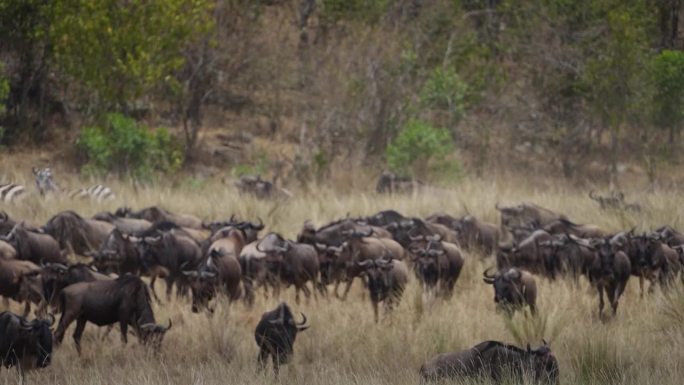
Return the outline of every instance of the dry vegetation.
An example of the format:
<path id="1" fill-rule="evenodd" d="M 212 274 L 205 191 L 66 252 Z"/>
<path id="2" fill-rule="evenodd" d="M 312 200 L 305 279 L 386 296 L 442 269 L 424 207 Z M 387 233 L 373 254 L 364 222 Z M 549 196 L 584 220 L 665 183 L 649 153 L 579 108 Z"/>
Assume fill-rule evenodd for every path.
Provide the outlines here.
<path id="1" fill-rule="evenodd" d="M 684 349 L 684 291 L 680 288 L 668 296 L 660 292 L 639 300 L 637 280 L 630 281 L 616 318 L 604 324 L 596 317 L 597 298 L 584 279 L 579 288 L 566 281 L 550 282 L 540 277 L 539 316 L 531 319 L 519 314 L 509 321 L 495 311 L 492 289 L 481 281 L 481 271 L 495 262 L 477 255 L 467 255 L 466 267 L 457 284 L 456 295 L 449 301 L 423 305 L 418 285 L 413 278 L 397 312 L 379 324 L 374 324 L 371 308 L 358 283 L 345 303 L 331 297 L 295 306 L 293 290 L 284 291 L 282 299 L 258 297 L 253 310 L 238 304 L 221 303 L 214 317 L 191 313 L 189 299 L 154 306 L 157 319 L 163 324 L 170 317 L 174 325 L 166 337 L 160 354 L 154 355 L 132 339 L 125 348 L 119 340 L 118 331 L 101 342 L 103 331 L 89 325 L 83 339 L 84 355 L 78 358 L 68 330 L 64 344 L 56 350 L 52 364 L 48 369 L 31 373 L 26 379 L 31 383 L 76 384 L 162 384 L 266 383 L 367 384 L 418 384 L 418 370 L 423 361 L 436 353 L 467 348 L 487 338 L 534 345 L 547 338 L 560 362 L 562 384 L 680 384 Z M 120 193 L 116 201 L 103 205 L 63 200 L 40 201 L 35 195 L 14 206 L 2 207 L 12 215 L 42 224 L 59 210 L 74 209 L 86 216 L 126 204 L 137 208 L 157 203 L 171 210 L 194 213 L 206 219 L 226 217 L 233 213 L 245 218 L 263 217 L 269 229 L 293 238 L 306 218 L 318 224 L 347 215 L 365 215 L 390 207 L 406 214 L 424 216 L 437 211 L 462 214 L 466 211 L 489 221 L 498 221 L 494 203 L 529 200 L 566 213 L 579 222 L 595 223 L 611 230 L 635 226 L 646 229 L 666 223 L 678 225 L 682 197 L 668 192 L 641 196 L 626 194 L 644 204 L 644 212 L 633 217 L 601 213 L 584 192 L 562 187 L 539 189 L 518 181 L 469 181 L 449 190 L 429 191 L 415 196 L 383 197 L 366 192 L 345 194 L 323 186 L 309 193 L 301 192 L 287 203 L 263 202 L 237 196 L 233 189 L 212 180 L 180 187 L 162 186 L 135 188 L 122 184 L 112 186 Z M 253 330 L 262 313 L 282 300 L 288 301 L 296 312 L 305 311 L 313 327 L 300 335 L 295 346 L 295 359 L 275 381 L 269 372 L 257 375 Z M 17 383 L 16 371 L 0 372 L 1 384 Z M 12 180 L 23 179 L 17 173 Z M 68 184 L 79 184 L 74 178 Z"/>

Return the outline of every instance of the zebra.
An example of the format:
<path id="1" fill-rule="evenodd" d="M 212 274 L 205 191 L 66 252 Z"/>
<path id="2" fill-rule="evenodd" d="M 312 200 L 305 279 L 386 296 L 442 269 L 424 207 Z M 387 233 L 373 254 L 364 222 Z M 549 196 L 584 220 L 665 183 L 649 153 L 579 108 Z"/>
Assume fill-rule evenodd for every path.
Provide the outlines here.
<path id="1" fill-rule="evenodd" d="M 0 183 L 0 202 L 9 203 L 20 200 L 25 196 L 26 192 L 25 186 L 19 184 L 11 183 Z"/>
<path id="2" fill-rule="evenodd" d="M 71 199 L 90 199 L 98 201 L 116 198 L 114 193 L 109 187 L 99 184 L 68 191 L 68 196 Z M 51 168 L 34 168 L 32 169 L 36 179 L 36 186 L 41 196 L 44 196 L 48 193 L 60 193 L 67 192 L 67 189 L 61 189 L 54 181 Z"/>

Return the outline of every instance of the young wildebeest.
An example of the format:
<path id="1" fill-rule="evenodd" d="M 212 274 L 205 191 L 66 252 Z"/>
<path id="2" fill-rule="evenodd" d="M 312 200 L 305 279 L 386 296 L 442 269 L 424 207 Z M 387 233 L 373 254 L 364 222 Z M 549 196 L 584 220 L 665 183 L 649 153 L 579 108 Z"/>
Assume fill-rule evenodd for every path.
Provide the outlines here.
<path id="1" fill-rule="evenodd" d="M 621 251 L 615 251 L 612 246 L 609 238 L 597 240 L 593 246 L 598 250 L 590 269 L 590 281 L 597 287 L 599 298 L 599 318 L 603 319 L 604 300 L 603 296 L 604 288 L 615 316 L 619 298 L 623 293 L 631 273 L 631 266 L 629 258 Z"/>
<path id="2" fill-rule="evenodd" d="M 420 374 L 423 379 L 429 381 L 435 381 L 446 378 L 459 379 L 482 377 L 488 378 L 497 383 L 510 375 L 516 383 L 522 383 L 526 376 L 531 376 L 534 383 L 549 384 L 558 384 L 559 369 L 557 360 L 546 343 L 533 351 L 528 344 L 526 350 L 497 341 L 485 341 L 469 349 L 457 352 L 440 354 L 432 358 L 422 365 L 420 369 Z"/>
<path id="3" fill-rule="evenodd" d="M 379 322 L 378 306 L 379 302 L 383 302 L 386 314 L 391 313 L 395 304 L 399 304 L 405 287 L 408 280 L 408 269 L 405 263 L 399 260 L 388 260 L 380 258 L 358 262 L 357 265 L 363 269 L 363 273 L 366 277 L 368 290 L 369 291 L 374 313 L 375 322 Z"/>
<path id="4" fill-rule="evenodd" d="M 150 296 L 146 286 L 140 278 L 126 275 L 110 281 L 81 282 L 69 286 L 62 291 L 60 295 L 61 308 L 63 313 L 55 334 L 55 340 L 58 345 L 62 342 L 65 331 L 74 320 L 78 321 L 73 336 L 78 353 L 82 353 L 80 341 L 87 322 L 93 323 L 99 326 L 111 325 L 119 322 L 122 342 L 127 344 L 127 331 L 129 325 L 133 327 L 139 340 L 144 344 L 148 344 L 159 350 L 164 334 L 172 327 L 170 319 L 167 327 L 156 324 L 150 301 Z"/>
<path id="5" fill-rule="evenodd" d="M 255 330 L 255 340 L 260 350 L 257 361 L 260 369 L 264 369 L 267 364 L 267 360 L 271 355 L 274 373 L 278 376 L 279 370 L 279 366 L 288 363 L 293 353 L 293 346 L 298 332 L 306 330 L 310 325 L 308 325 L 306 316 L 302 313 L 303 321 L 297 324 L 288 305 L 283 302 L 278 305 L 275 309 L 264 313 Z"/>
<path id="6" fill-rule="evenodd" d="M 528 272 L 515 268 L 509 268 L 507 269 L 498 271 L 495 275 L 488 275 L 489 268 L 483 273 L 484 277 L 483 279 L 485 283 L 493 285 L 495 293 L 494 300 L 496 304 L 510 315 L 516 310 L 528 305 L 533 316 L 536 311 L 536 303 L 537 289 L 534 277 Z"/>
<path id="7" fill-rule="evenodd" d="M 23 374 L 24 370 L 30 370 L 38 368 L 44 368 L 50 365 L 51 361 L 53 338 L 50 327 L 55 318 L 50 321 L 36 319 L 29 322 L 24 318 L 9 312 L 2 312 L 0 315 L 0 368 L 3 366 L 9 368 L 13 366 L 17 366 L 23 383 Z"/>

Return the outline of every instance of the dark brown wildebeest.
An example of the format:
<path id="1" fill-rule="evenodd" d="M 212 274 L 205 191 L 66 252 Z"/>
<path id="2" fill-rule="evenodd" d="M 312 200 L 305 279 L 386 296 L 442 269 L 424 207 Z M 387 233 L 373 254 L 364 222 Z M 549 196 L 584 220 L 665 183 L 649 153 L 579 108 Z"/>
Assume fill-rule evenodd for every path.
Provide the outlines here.
<path id="1" fill-rule="evenodd" d="M 672 247 L 677 246 L 684 245 L 684 235 L 673 228 L 669 226 L 664 226 L 655 230 L 653 235 L 658 235 L 661 240 L 669 246 Z"/>
<path id="2" fill-rule="evenodd" d="M 576 224 L 566 219 L 559 219 L 547 224 L 543 229 L 551 234 L 570 234 L 580 238 L 604 238 L 607 234 L 597 226 L 584 224 L 585 225 Z"/>
<path id="3" fill-rule="evenodd" d="M 141 260 L 137 244 L 138 239 L 124 233 L 118 229 L 114 229 L 108 236 L 98 251 L 94 253 L 88 253 L 93 259 L 92 265 L 100 271 L 107 273 L 114 273 L 118 275 L 129 273 L 135 275 L 140 275 L 142 268 Z"/>
<path id="4" fill-rule="evenodd" d="M 516 206 L 504 207 L 499 207 L 497 203 L 495 206 L 501 215 L 501 226 L 505 229 L 510 229 L 516 225 L 524 225 L 533 224 L 538 227 L 543 227 L 555 220 L 562 219 L 567 219 L 566 215 L 560 214 L 532 203 L 524 202 Z"/>
<path id="5" fill-rule="evenodd" d="M 376 187 L 376 192 L 380 194 L 384 193 L 391 194 L 409 194 L 418 191 L 419 188 L 425 184 L 421 181 L 410 177 L 399 176 L 393 172 L 384 171 L 378 179 Z"/>
<path id="6" fill-rule="evenodd" d="M 536 314 L 536 306 L 537 288 L 535 280 L 531 273 L 515 268 L 509 268 L 499 271 L 493 275 L 488 274 L 488 269 L 483 274 L 485 283 L 493 285 L 495 294 L 494 300 L 498 307 L 504 310 L 510 315 L 515 311 L 527 305 L 530 309 L 532 315 Z"/>
<path id="7" fill-rule="evenodd" d="M 255 339 L 260 351 L 257 359 L 258 367 L 262 370 L 266 367 L 269 356 L 272 358 L 274 374 L 278 375 L 280 365 L 288 364 L 293 354 L 293 348 L 296 337 L 299 332 L 306 330 L 310 326 L 307 322 L 306 316 L 302 313 L 303 322 L 297 324 L 289 307 L 286 303 L 282 302 L 273 310 L 264 313 L 255 330 Z"/>
<path id="8" fill-rule="evenodd" d="M 386 316 L 391 313 L 395 305 L 399 305 L 405 287 L 408 281 L 408 269 L 405 263 L 399 260 L 389 260 L 380 258 L 366 260 L 361 262 L 357 262 L 358 266 L 363 269 L 363 273 L 367 280 L 367 284 L 374 313 L 374 317 L 376 324 L 379 320 L 378 304 L 383 301 Z"/>
<path id="9" fill-rule="evenodd" d="M 559 275 L 563 275 L 570 274 L 574 282 L 578 282 L 580 275 L 585 275 L 588 279 L 589 273 L 589 268 L 593 262 L 595 254 L 595 250 L 588 240 L 569 235 L 561 234 L 563 235 L 555 235 L 552 240 L 539 242 L 539 248 L 546 266 L 545 271 L 551 279 L 555 279 Z"/>
<path id="10" fill-rule="evenodd" d="M 33 282 L 33 287 L 27 290 L 31 295 L 35 295 L 42 286 L 43 292 L 42 304 L 58 307 L 59 295 L 64 288 L 70 285 L 81 282 L 108 281 L 113 280 L 113 278 L 93 270 L 90 266 L 80 263 L 71 266 L 56 264 L 46 264 L 39 270 L 39 276 L 34 277 L 41 282 Z M 26 284 L 31 285 L 31 280 L 27 280 Z M 59 307 L 57 311 L 63 311 Z"/>
<path id="11" fill-rule="evenodd" d="M 24 371 L 40 368 L 44 368 L 50 365 L 51 361 L 53 342 L 53 337 L 50 327 L 54 321 L 53 317 L 51 321 L 46 320 L 36 319 L 28 322 L 25 318 L 9 312 L 2 312 L 0 315 L 0 368 L 3 366 L 7 368 L 17 366 L 19 371 L 22 384 L 24 379 Z"/>
<path id="12" fill-rule="evenodd" d="M 142 219 L 121 217 L 108 212 L 102 212 L 93 216 L 93 219 L 100 221 L 111 223 L 113 225 L 120 231 L 127 234 L 132 234 L 144 231 L 148 229 L 152 226 L 152 222 Z"/>
<path id="13" fill-rule="evenodd" d="M 239 261 L 241 269 L 245 303 L 250 306 L 254 305 L 255 295 L 255 290 L 263 286 L 264 290 L 264 296 L 268 295 L 266 290 L 269 285 L 274 291 L 278 283 L 277 280 L 278 278 L 268 270 L 266 259 L 267 254 L 256 249 L 258 241 L 247 244 L 242 250 L 239 257 Z"/>
<path id="14" fill-rule="evenodd" d="M 363 222 L 358 222 L 350 218 L 347 218 L 324 225 L 317 230 L 310 221 L 305 221 L 302 231 L 297 235 L 297 243 L 305 243 L 314 246 L 317 244 L 322 244 L 330 246 L 339 246 L 347 240 L 351 232 L 370 232 L 374 237 L 392 239 L 392 234 L 388 231 L 381 227 L 370 225 Z"/>
<path id="15" fill-rule="evenodd" d="M 460 275 L 464 262 L 460 248 L 455 244 L 447 242 L 442 242 L 439 236 L 427 237 L 427 243 L 424 247 L 412 248 L 411 251 L 414 270 L 418 279 L 423 285 L 423 293 L 430 294 L 436 289 L 438 294 L 447 299 L 451 298 L 455 284 Z"/>
<path id="16" fill-rule="evenodd" d="M 364 218 L 364 220 L 368 225 L 380 227 L 384 227 L 394 222 L 399 222 L 409 218 L 407 218 L 398 212 L 394 210 L 383 210 L 371 216 Z"/>
<path id="17" fill-rule="evenodd" d="M 265 228 L 262 220 L 258 218 L 259 223 L 257 224 L 247 221 L 240 221 L 236 220 L 234 215 L 227 221 L 216 221 L 203 224 L 203 228 L 210 230 L 212 234 L 210 238 L 218 231 L 227 227 L 236 228 L 242 232 L 246 243 L 250 243 L 256 241 L 258 238 L 258 233 Z"/>
<path id="18" fill-rule="evenodd" d="M 107 237 L 110 232 L 114 229 L 114 225 L 106 222 L 90 219 L 85 219 L 73 211 L 66 211 L 56 215 L 50 219 L 44 227 L 44 231 L 58 241 L 60 248 L 79 255 L 86 255 L 87 252 L 92 252 L 98 250 Z"/>
<path id="19" fill-rule="evenodd" d="M 312 292 L 305 284 L 311 280 L 314 297 L 316 296 L 316 289 L 323 294 L 324 292 L 320 285 L 319 278 L 319 270 L 320 268 L 316 249 L 312 246 L 308 244 L 298 243 L 283 239 L 279 234 L 271 233 L 258 242 L 256 246 L 257 250 L 266 254 L 266 260 L 269 270 L 276 272 L 279 279 L 288 286 L 295 285 L 296 295 L 295 299 L 298 304 L 300 290 L 303 291 L 308 301 Z"/>
<path id="20" fill-rule="evenodd" d="M 318 252 L 320 271 L 320 276 L 321 284 L 324 289 L 325 295 L 327 295 L 327 285 L 334 284 L 333 292 L 336 298 L 342 299 L 338 292 L 339 284 L 347 280 L 347 270 L 351 261 L 351 253 L 346 242 L 343 245 L 338 247 L 334 246 L 328 246 L 321 244 L 315 244 Z"/>
<path id="21" fill-rule="evenodd" d="M 115 215 L 119 217 L 143 219 L 152 223 L 165 222 L 170 222 L 175 224 L 179 227 L 182 227 L 201 230 L 203 228 L 201 219 L 193 215 L 187 214 L 172 213 L 158 206 L 153 206 L 144 208 L 136 212 L 127 207 L 123 207 L 116 210 Z"/>
<path id="22" fill-rule="evenodd" d="M 202 309 L 206 309 L 213 313 L 214 309 L 209 307 L 209 302 L 215 297 L 217 290 L 227 295 L 230 301 L 235 301 L 239 299 L 241 295 L 241 290 L 240 286 L 241 278 L 241 269 L 240 264 L 236 255 L 221 248 L 216 248 L 212 247 L 205 262 L 201 263 L 197 270 L 182 272 L 190 279 L 190 287 L 192 291 L 192 312 L 198 312 Z"/>
<path id="23" fill-rule="evenodd" d="M 176 284 L 177 294 L 179 296 L 187 294 L 188 285 L 187 278 L 182 273 L 183 270 L 196 270 L 202 259 L 202 253 L 198 244 L 191 238 L 181 233 L 167 232 L 156 236 L 143 237 L 138 242 L 138 250 L 144 270 L 155 271 L 163 271 L 164 279 L 166 283 L 166 296 L 168 301 L 170 299 L 173 285 Z M 155 274 L 150 282 L 150 288 L 154 293 Z"/>
<path id="24" fill-rule="evenodd" d="M 258 199 L 284 199 L 291 198 L 293 194 L 286 189 L 276 186 L 275 179 L 272 181 L 263 180 L 260 175 L 255 176 L 251 175 L 246 175 L 239 178 L 234 184 L 240 194 L 247 195 L 251 195 Z"/>
<path id="25" fill-rule="evenodd" d="M 480 249 L 486 255 L 490 255 L 496 250 L 500 237 L 500 232 L 499 227 L 493 224 L 481 221 L 473 216 L 467 215 L 458 222 L 454 228 L 456 229 L 459 244 L 466 249 Z"/>
<path id="26" fill-rule="evenodd" d="M 0 259 L 0 294 L 5 300 L 6 305 L 9 298 L 19 302 L 25 301 L 24 316 L 28 315 L 30 311 L 30 305 L 29 298 L 23 298 L 20 294 L 22 281 L 24 276 L 40 270 L 40 268 L 35 264 L 29 261 L 19 260 L 8 260 Z"/>
<path id="27" fill-rule="evenodd" d="M 150 296 L 146 286 L 140 278 L 128 275 L 124 275 L 115 280 L 107 281 L 82 282 L 71 285 L 64 289 L 60 295 L 60 307 L 64 310 L 55 334 L 55 340 L 58 345 L 62 342 L 66 329 L 75 319 L 77 323 L 73 336 L 78 353 L 82 353 L 80 341 L 87 322 L 100 326 L 104 326 L 119 323 L 122 342 L 126 345 L 128 326 L 132 326 L 142 344 L 148 344 L 159 350 L 164 335 L 171 327 L 171 320 L 167 327 L 156 324 L 150 301 Z"/>
<path id="28" fill-rule="evenodd" d="M 681 268 L 678 252 L 665 243 L 658 234 L 652 234 L 645 237 L 639 247 L 640 254 L 644 256 L 640 259 L 646 260 L 651 265 L 646 269 L 657 276 L 658 281 L 663 288 L 669 287 L 680 272 Z"/>
<path id="29" fill-rule="evenodd" d="M 615 316 L 619 299 L 623 292 L 630 277 L 632 270 L 630 260 L 624 252 L 614 250 L 613 246 L 610 242 L 610 238 L 595 240 L 593 245 L 597 252 L 590 269 L 590 280 L 597 289 L 599 298 L 599 318 L 603 319 L 604 297 L 604 290 L 605 290 Z"/>
<path id="30" fill-rule="evenodd" d="M 1 239 L 0 240 L 0 259 L 10 260 L 11 259 L 15 259 L 17 254 L 16 250 L 12 245 L 5 241 Z"/>
<path id="31" fill-rule="evenodd" d="M 457 218 L 447 213 L 439 212 L 440 213 L 435 213 L 427 217 L 425 220 L 430 223 L 437 223 L 445 226 L 451 229 L 457 230 L 460 225 L 462 218 Z"/>
<path id="32" fill-rule="evenodd" d="M 500 270 L 509 267 L 517 267 L 538 274 L 548 274 L 541 250 L 540 245 L 541 242 L 549 241 L 553 239 L 549 233 L 543 230 L 537 230 L 526 239 L 516 246 L 507 248 L 507 245 L 501 245 L 497 254 L 497 268 Z"/>
<path id="33" fill-rule="evenodd" d="M 557 360 L 546 343 L 536 349 L 531 349 L 529 345 L 524 349 L 497 341 L 485 341 L 469 349 L 457 352 L 440 354 L 432 358 L 423 364 L 420 369 L 420 374 L 423 380 L 430 381 L 437 381 L 442 379 L 463 380 L 483 377 L 489 379 L 498 384 L 505 380 L 510 378 L 516 383 L 522 383 L 530 376 L 534 384 L 543 384 L 554 385 L 558 384 L 559 368 Z"/>
<path id="34" fill-rule="evenodd" d="M 17 224 L 12 230 L 4 239 L 8 243 L 17 251 L 16 259 L 27 260 L 37 264 L 46 263 L 67 263 L 66 257 L 62 255 L 58 242 L 54 238 L 47 234 L 29 231 L 21 224 Z"/>

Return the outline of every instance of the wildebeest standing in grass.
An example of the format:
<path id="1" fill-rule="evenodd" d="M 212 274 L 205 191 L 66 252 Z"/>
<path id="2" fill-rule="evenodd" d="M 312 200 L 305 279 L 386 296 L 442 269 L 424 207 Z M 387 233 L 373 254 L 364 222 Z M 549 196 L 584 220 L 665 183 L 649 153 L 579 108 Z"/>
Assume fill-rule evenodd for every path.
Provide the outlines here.
<path id="1" fill-rule="evenodd" d="M 497 268 L 502 269 L 509 267 L 515 267 L 539 274 L 548 274 L 542 253 L 541 252 L 540 243 L 552 240 L 552 236 L 547 232 L 543 230 L 537 230 L 519 244 L 508 249 L 502 244 L 497 255 Z"/>
<path id="2" fill-rule="evenodd" d="M 379 322 L 379 315 L 378 306 L 380 302 L 383 302 L 385 309 L 385 314 L 388 315 L 392 312 L 394 306 L 400 303 L 403 292 L 408 281 L 408 269 L 405 263 L 399 260 L 388 260 L 380 258 L 362 261 L 357 263 L 359 267 L 363 269 L 363 273 L 366 277 L 368 289 L 374 313 L 375 322 Z"/>
<path id="3" fill-rule="evenodd" d="M 316 296 L 316 289 L 323 294 L 324 290 L 321 288 L 319 280 L 319 270 L 320 268 L 316 249 L 312 246 L 308 244 L 297 243 L 292 241 L 283 239 L 279 234 L 270 233 L 256 245 L 257 250 L 266 254 L 266 261 L 271 271 L 275 272 L 280 281 L 286 284 L 287 286 L 294 285 L 296 290 L 295 299 L 298 304 L 301 290 L 308 300 L 313 292 L 307 286 L 307 282 L 311 281 L 314 297 Z M 276 285 L 276 291 L 280 289 Z"/>
<path id="4" fill-rule="evenodd" d="M 522 383 L 527 378 L 531 379 L 535 384 L 544 384 L 553 385 L 558 384 L 559 368 L 557 360 L 546 343 L 536 349 L 531 349 L 529 345 L 524 349 L 497 341 L 485 341 L 469 349 L 456 352 L 439 354 L 423 364 L 420 369 L 420 377 L 426 381 L 436 381 L 444 379 L 459 380 L 473 379 L 483 377 L 498 384 L 510 378 L 515 383 Z"/>
<path id="5" fill-rule="evenodd" d="M 610 302 L 614 316 L 616 313 L 619 299 L 624 291 L 631 274 L 631 266 L 629 258 L 621 251 L 614 251 L 609 238 L 597 240 L 594 244 L 597 253 L 591 266 L 590 271 L 590 280 L 597 289 L 599 298 L 599 318 L 603 319 L 604 298 L 604 289 Z"/>
<path id="6" fill-rule="evenodd" d="M 303 321 L 297 324 L 288 305 L 283 302 L 278 305 L 275 309 L 264 313 L 255 330 L 255 340 L 260 350 L 257 359 L 259 369 L 263 370 L 267 364 L 269 356 L 272 358 L 274 374 L 278 375 L 280 365 L 287 364 L 290 360 L 293 354 L 293 349 L 295 340 L 298 333 L 305 330 L 310 326 L 307 322 L 306 316 L 302 313 Z"/>
<path id="7" fill-rule="evenodd" d="M 119 275 L 129 273 L 135 275 L 140 275 L 142 268 L 141 260 L 137 244 L 139 240 L 121 231 L 117 228 L 112 231 L 97 252 L 88 253 L 87 255 L 93 258 L 92 265 L 102 272 L 109 273 L 115 273 Z"/>
<path id="8" fill-rule="evenodd" d="M 50 365 L 51 361 L 53 342 L 53 337 L 50 327 L 52 322 L 54 322 L 54 318 L 50 321 L 38 319 L 28 321 L 24 318 L 10 312 L 2 312 L 0 315 L 0 368 L 3 366 L 7 368 L 17 366 L 23 383 L 24 371 L 40 368 L 44 368 Z"/>
<path id="9" fill-rule="evenodd" d="M 457 245 L 447 242 L 442 242 L 439 236 L 428 237 L 428 241 L 424 248 L 413 250 L 413 266 L 417 277 L 422 284 L 424 292 L 429 293 L 438 288 L 438 294 L 449 300 L 452 296 L 455 284 L 459 277 L 464 264 L 464 260 L 460 249 Z"/>
<path id="10" fill-rule="evenodd" d="M 71 285 L 64 289 L 60 295 L 60 301 L 63 312 L 55 334 L 55 340 L 58 345 L 62 342 L 65 331 L 75 319 L 77 323 L 73 336 L 78 353 L 81 353 L 81 338 L 87 322 L 100 326 L 119 324 L 122 342 L 126 345 L 128 325 L 134 328 L 137 338 L 144 344 L 151 345 L 154 349 L 159 349 L 164 335 L 171 327 L 171 320 L 167 327 L 156 324 L 147 287 L 140 278 L 129 275 L 125 275 L 114 280 L 107 281 L 83 282 Z"/>
<path id="11" fill-rule="evenodd" d="M 495 251 L 500 239 L 500 230 L 496 225 L 482 221 L 471 215 L 467 215 L 457 222 L 454 227 L 458 235 L 459 244 L 466 249 L 479 249 L 486 255 L 490 255 Z"/>
<path id="12" fill-rule="evenodd" d="M 516 268 L 508 268 L 499 271 L 494 275 L 488 274 L 488 270 L 484 272 L 484 282 L 493 285 L 495 294 L 494 300 L 498 307 L 504 310 L 510 315 L 516 310 L 528 305 L 533 316 L 536 312 L 536 304 L 537 288 L 535 279 L 530 273 Z"/>
<path id="13" fill-rule="evenodd" d="M 30 231 L 21 223 L 16 225 L 4 239 L 8 243 L 14 247 L 16 251 L 16 258 L 30 261 L 37 264 L 44 263 L 66 263 L 66 259 L 62 254 L 58 243 L 54 238 L 47 234 Z"/>
<path id="14" fill-rule="evenodd" d="M 44 231 L 58 241 L 61 249 L 80 255 L 86 255 L 87 252 L 92 252 L 98 250 L 109 234 L 116 227 L 109 223 L 92 219 L 84 219 L 78 214 L 72 211 L 66 211 L 58 214 L 51 218 L 44 227 Z"/>
<path id="15" fill-rule="evenodd" d="M 214 309 L 209 307 L 209 302 L 215 297 L 217 292 L 221 292 L 227 295 L 230 301 L 235 301 L 239 299 L 242 293 L 240 285 L 241 281 L 241 267 L 236 255 L 221 248 L 211 248 L 207 257 L 196 270 L 182 272 L 189 278 L 192 295 L 192 311 L 197 312 L 204 308 L 208 309 L 212 314 Z"/>

